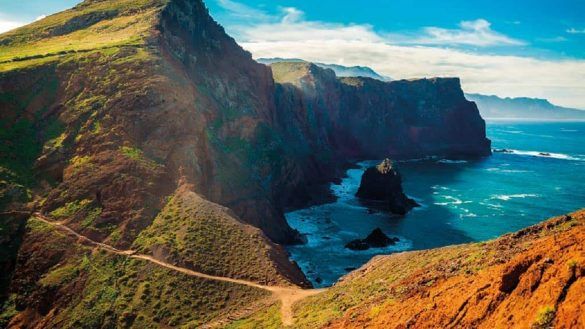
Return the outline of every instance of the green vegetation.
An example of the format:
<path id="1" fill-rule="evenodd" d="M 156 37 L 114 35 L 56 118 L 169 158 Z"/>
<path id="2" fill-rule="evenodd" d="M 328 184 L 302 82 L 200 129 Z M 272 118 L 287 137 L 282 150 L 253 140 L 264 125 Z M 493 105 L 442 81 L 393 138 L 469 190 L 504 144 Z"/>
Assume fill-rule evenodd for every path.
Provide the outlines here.
<path id="1" fill-rule="evenodd" d="M 104 251 L 93 252 L 88 248 L 77 245 L 71 237 L 62 234 L 51 227 L 39 221 L 31 220 L 28 226 L 32 241 L 42 241 L 44 247 L 38 252 L 47 255 L 62 255 L 67 252 L 66 262 L 44 257 L 29 260 L 25 266 L 33 266 L 36 261 L 52 261 L 56 264 L 35 284 L 39 286 L 26 288 L 41 293 L 51 287 L 60 291 L 57 295 L 67 296 L 73 293 L 76 297 L 72 299 L 68 297 L 56 302 L 63 306 L 52 321 L 61 328 L 98 328 L 121 327 L 146 328 L 177 327 L 194 328 L 247 307 L 251 304 L 268 298 L 269 293 L 262 290 L 240 285 L 197 278 L 184 275 L 148 262 L 110 254 Z M 16 313 L 13 308 L 5 307 L 0 317 L 11 317 Z"/>
<path id="2" fill-rule="evenodd" d="M 151 226 L 142 231 L 134 243 L 133 248 L 143 253 L 151 253 L 156 249 L 168 255 L 167 258 L 208 274 L 238 278 L 244 278 L 259 282 L 276 282 L 287 283 L 278 272 L 270 258 L 270 248 L 267 241 L 258 230 L 243 224 L 234 219 L 225 208 L 207 201 L 191 192 L 181 192 L 173 196 L 165 207 L 156 218 Z"/>
<path id="3" fill-rule="evenodd" d="M 5 34 L 0 39 L 0 63 L 10 63 L 41 59 L 53 56 L 61 56 L 73 53 L 109 47 L 136 46 L 144 44 L 144 39 L 148 34 L 156 19 L 156 15 L 164 1 L 150 0 L 137 1 L 133 0 L 88 2 L 82 4 L 73 9 L 50 16 L 42 20 Z"/>
<path id="4" fill-rule="evenodd" d="M 265 296 L 266 292 L 244 286 L 205 280 L 181 275 L 142 261 L 128 259 L 124 257 L 113 257 L 102 252 L 90 259 L 86 284 L 78 304 L 74 303 L 59 314 L 56 322 L 63 321 L 63 328 L 127 327 L 146 328 L 156 328 L 160 326 L 179 326 L 196 327 L 219 316 L 238 309 L 253 301 Z"/>
<path id="5" fill-rule="evenodd" d="M 248 318 L 240 320 L 235 321 L 224 328 L 227 329 L 254 329 L 258 328 L 269 329 L 278 329 L 282 328 L 282 324 L 280 308 L 280 304 L 277 303 L 261 311 L 256 313 L 252 316 Z"/>
<path id="6" fill-rule="evenodd" d="M 132 147 L 131 147 L 124 146 L 120 148 L 120 152 L 129 158 L 134 160 L 139 161 L 144 159 L 144 155 L 142 151 L 140 149 Z"/>
<path id="7" fill-rule="evenodd" d="M 63 220 L 72 219 L 72 218 L 81 219 L 80 225 L 82 228 L 91 229 L 96 231 L 109 233 L 116 228 L 114 224 L 100 224 L 97 222 L 102 212 L 102 208 L 95 205 L 93 201 L 88 199 L 84 199 L 67 203 L 63 206 L 54 210 L 50 213 L 52 217 Z"/>
<path id="8" fill-rule="evenodd" d="M 38 283 L 43 286 L 55 287 L 59 287 L 70 282 L 79 276 L 82 272 L 87 270 L 90 266 L 90 262 L 88 256 L 84 256 L 81 261 L 76 264 L 71 264 L 59 265 L 51 271 L 44 275 Z"/>
<path id="9" fill-rule="evenodd" d="M 14 316 L 18 314 L 18 312 L 16 309 L 16 305 L 15 301 L 17 296 L 14 294 L 12 294 L 5 300 L 3 304 L 0 305 L 0 326 L 1 328 L 5 328 L 7 327 L 9 322 Z"/>
<path id="10" fill-rule="evenodd" d="M 67 219 L 74 216 L 81 211 L 85 210 L 91 205 L 92 201 L 87 199 L 83 200 L 77 200 L 73 202 L 70 202 L 59 208 L 52 211 L 51 216 L 58 219 Z"/>
<path id="11" fill-rule="evenodd" d="M 555 307 L 551 306 L 546 306 L 542 308 L 541 308 L 538 313 L 535 321 L 532 326 L 532 329 L 544 329 L 553 328 L 553 323 L 555 318 L 556 312 L 556 311 Z"/>
<path id="12" fill-rule="evenodd" d="M 14 295 L 10 296 L 8 290 L 14 267 L 17 258 L 17 254 L 21 244 L 26 222 L 22 217 L 10 216 L 4 215 L 0 217 L 0 266 L 2 266 L 2 270 L 0 273 L 0 328 L 5 328 L 8 320 L 16 313 L 15 306 Z"/>

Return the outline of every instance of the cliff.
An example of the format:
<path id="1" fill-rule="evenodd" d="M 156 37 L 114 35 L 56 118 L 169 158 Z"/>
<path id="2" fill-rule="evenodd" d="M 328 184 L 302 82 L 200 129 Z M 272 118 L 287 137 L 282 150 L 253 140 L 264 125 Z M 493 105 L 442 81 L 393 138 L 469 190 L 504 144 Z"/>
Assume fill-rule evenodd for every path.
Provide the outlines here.
<path id="1" fill-rule="evenodd" d="M 260 307 L 266 296 L 262 291 L 179 276 L 148 263 L 94 251 L 85 245 L 74 246 L 71 238 L 27 217 L 36 210 L 90 239 L 120 249 L 135 248 L 167 262 L 202 271 L 252 280 L 263 284 L 306 285 L 304 277 L 282 247 L 273 244 L 299 241 L 296 232 L 284 221 L 283 208 L 306 201 L 309 188 L 335 179 L 348 158 L 437 155 L 460 156 L 489 154 L 489 146 L 482 121 L 473 105 L 463 100 L 457 79 L 442 79 L 385 83 L 366 79 L 338 79 L 333 72 L 308 65 L 309 72 L 284 74 L 254 61 L 210 16 L 201 0 L 93 0 L 0 36 L 0 193 L 2 246 L 7 246 L 0 261 L 7 274 L 2 276 L 3 319 L 18 327 L 86 327 L 154 323 L 161 326 L 196 325 L 236 312 L 248 303 Z"/>
<path id="2" fill-rule="evenodd" d="M 296 119 L 301 121 L 294 126 L 305 127 L 323 143 L 328 143 L 336 154 L 348 157 L 373 159 L 388 156 L 395 158 L 412 158 L 432 155 L 449 157 L 482 156 L 491 154 L 490 142 L 485 135 L 485 123 L 481 117 L 475 104 L 466 100 L 458 78 L 443 78 L 385 82 L 368 78 L 337 78 L 332 70 L 324 69 L 307 62 L 280 62 L 271 65 L 277 86 L 277 108 L 292 108 Z"/>

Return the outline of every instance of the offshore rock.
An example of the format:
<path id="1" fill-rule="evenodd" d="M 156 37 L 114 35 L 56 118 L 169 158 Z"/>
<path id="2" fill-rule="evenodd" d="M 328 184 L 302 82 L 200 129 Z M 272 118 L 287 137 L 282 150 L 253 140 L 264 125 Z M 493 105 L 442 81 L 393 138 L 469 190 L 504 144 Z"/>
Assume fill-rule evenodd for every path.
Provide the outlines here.
<path id="1" fill-rule="evenodd" d="M 366 201 L 381 201 L 382 208 L 389 210 L 392 214 L 404 215 L 413 208 L 419 206 L 416 202 L 405 195 L 402 188 L 402 181 L 401 176 L 394 168 L 391 159 L 386 159 L 377 166 L 368 168 L 362 176 L 361 183 L 356 196 Z"/>

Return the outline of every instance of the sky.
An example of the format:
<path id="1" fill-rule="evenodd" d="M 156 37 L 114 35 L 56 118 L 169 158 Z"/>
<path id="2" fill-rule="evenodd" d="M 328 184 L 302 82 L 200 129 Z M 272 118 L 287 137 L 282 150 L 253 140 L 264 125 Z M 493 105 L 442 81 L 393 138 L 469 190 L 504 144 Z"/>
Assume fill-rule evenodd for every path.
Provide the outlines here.
<path id="1" fill-rule="evenodd" d="M 206 4 L 214 18 L 247 50 L 256 58 L 267 57 L 300 58 L 307 60 L 345 65 L 361 65 L 371 67 L 380 73 L 396 79 L 403 79 L 442 76 L 459 76 L 465 91 L 509 97 L 529 97 L 546 98 L 558 105 L 585 109 L 585 0 L 531 0 L 485 1 L 453 0 L 447 1 L 413 0 L 207 0 Z M 72 6 L 79 1 L 71 0 L 42 1 L 38 0 L 0 0 L 0 32 L 22 25 Z"/>

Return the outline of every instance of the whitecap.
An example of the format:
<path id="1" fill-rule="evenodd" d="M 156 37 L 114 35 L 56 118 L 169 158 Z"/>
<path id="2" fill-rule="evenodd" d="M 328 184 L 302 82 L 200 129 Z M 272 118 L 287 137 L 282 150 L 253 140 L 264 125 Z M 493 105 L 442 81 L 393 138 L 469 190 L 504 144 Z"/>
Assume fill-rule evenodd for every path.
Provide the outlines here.
<path id="1" fill-rule="evenodd" d="M 545 158 L 549 158 L 565 160 L 581 161 L 584 159 L 574 157 L 566 154 L 560 153 L 554 153 L 539 151 L 533 151 L 515 150 L 511 149 L 506 151 L 509 151 L 507 152 L 501 152 L 501 154 L 511 154 L 523 156 L 528 156 Z"/>
<path id="2" fill-rule="evenodd" d="M 461 217 L 459 218 L 465 218 L 465 217 L 469 218 L 473 218 L 478 217 L 478 215 L 474 213 L 469 212 L 467 213 L 458 215 Z"/>
<path id="3" fill-rule="evenodd" d="M 463 164 L 469 162 L 465 160 L 457 160 L 441 159 L 443 160 L 439 160 L 438 163 L 449 164 Z"/>
<path id="4" fill-rule="evenodd" d="M 539 197 L 539 195 L 535 194 L 513 194 L 507 195 L 504 194 L 500 195 L 494 195 L 490 198 L 493 200 L 497 200 L 508 201 L 512 199 L 519 198 L 523 199 L 524 198 L 528 198 Z"/>
<path id="5" fill-rule="evenodd" d="M 451 201 L 440 202 L 436 202 L 433 204 L 441 206 L 454 205 L 458 205 L 472 203 L 472 201 L 464 201 L 455 197 L 451 196 L 440 196 L 443 198 Z"/>

